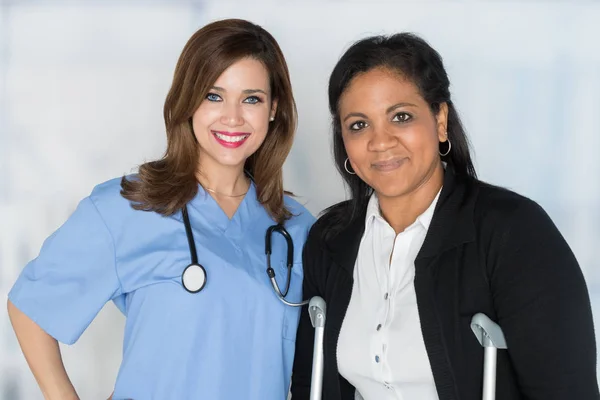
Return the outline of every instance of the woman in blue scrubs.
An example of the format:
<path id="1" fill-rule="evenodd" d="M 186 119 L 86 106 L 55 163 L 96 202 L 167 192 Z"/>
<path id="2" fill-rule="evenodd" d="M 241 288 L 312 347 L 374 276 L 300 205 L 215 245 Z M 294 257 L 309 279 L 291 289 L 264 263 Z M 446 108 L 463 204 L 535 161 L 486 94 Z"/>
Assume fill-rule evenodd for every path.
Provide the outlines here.
<path id="1" fill-rule="evenodd" d="M 23 352 L 46 399 L 78 399 L 62 363 L 58 343 L 75 343 L 106 302 L 112 300 L 127 317 L 122 360 L 112 399 L 232 399 L 284 400 L 288 394 L 299 309 L 284 305 L 274 292 L 266 272 L 265 234 L 269 226 L 282 223 L 293 241 L 293 268 L 287 301 L 300 302 L 302 279 L 301 250 L 314 217 L 301 205 L 283 192 L 282 166 L 291 147 L 296 124 L 296 111 L 286 62 L 274 38 L 262 28 L 243 20 L 224 20 L 207 25 L 192 36 L 180 56 L 164 109 L 168 145 L 163 159 L 141 165 L 138 174 L 102 183 L 83 199 L 69 219 L 45 241 L 39 255 L 24 268 L 9 295 L 9 314 Z M 203 288 L 195 294 L 183 287 L 182 274 L 193 258 L 183 220 L 187 212 L 198 263 L 203 266 L 207 276 Z M 287 247 L 283 235 L 273 233 L 271 263 L 281 288 L 287 283 Z"/>

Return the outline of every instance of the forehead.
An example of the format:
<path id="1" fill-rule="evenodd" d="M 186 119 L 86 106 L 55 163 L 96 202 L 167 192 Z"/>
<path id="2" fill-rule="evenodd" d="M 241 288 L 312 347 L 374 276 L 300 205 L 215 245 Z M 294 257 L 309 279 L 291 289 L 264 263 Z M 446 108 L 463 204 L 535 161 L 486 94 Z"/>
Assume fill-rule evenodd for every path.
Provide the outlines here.
<path id="1" fill-rule="evenodd" d="M 400 73 L 386 68 L 376 68 L 360 74 L 352 79 L 340 98 L 340 110 L 355 106 L 388 106 L 390 102 L 398 103 L 399 102 L 409 101 L 412 103 L 425 103 L 416 85 L 409 79 Z"/>
<path id="2" fill-rule="evenodd" d="M 253 58 L 245 58 L 238 60 L 228 67 L 217 79 L 213 85 L 227 89 L 239 89 L 243 90 L 248 89 L 260 89 L 267 91 L 269 84 L 269 74 L 263 63 Z"/>

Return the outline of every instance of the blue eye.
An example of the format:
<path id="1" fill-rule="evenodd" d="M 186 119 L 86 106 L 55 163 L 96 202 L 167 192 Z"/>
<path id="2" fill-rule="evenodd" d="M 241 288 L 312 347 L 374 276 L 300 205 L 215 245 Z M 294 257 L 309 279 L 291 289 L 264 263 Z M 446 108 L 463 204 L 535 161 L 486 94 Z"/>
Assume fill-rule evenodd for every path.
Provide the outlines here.
<path id="1" fill-rule="evenodd" d="M 255 96 L 251 96 L 247 98 L 243 101 L 246 103 L 252 104 L 256 104 L 262 102 L 262 101 L 259 97 Z"/>
<path id="2" fill-rule="evenodd" d="M 363 129 L 367 127 L 368 126 L 366 122 L 364 121 L 356 121 L 349 126 L 349 130 L 354 131 L 358 131 Z"/>
<path id="3" fill-rule="evenodd" d="M 396 114 L 395 114 L 393 119 L 391 120 L 394 122 L 399 122 L 404 123 L 410 121 L 412 118 L 413 117 L 409 114 L 405 112 L 400 112 Z"/>
<path id="4" fill-rule="evenodd" d="M 220 96 L 214 93 L 208 93 L 206 97 L 206 99 L 212 102 L 218 102 L 222 100 Z"/>

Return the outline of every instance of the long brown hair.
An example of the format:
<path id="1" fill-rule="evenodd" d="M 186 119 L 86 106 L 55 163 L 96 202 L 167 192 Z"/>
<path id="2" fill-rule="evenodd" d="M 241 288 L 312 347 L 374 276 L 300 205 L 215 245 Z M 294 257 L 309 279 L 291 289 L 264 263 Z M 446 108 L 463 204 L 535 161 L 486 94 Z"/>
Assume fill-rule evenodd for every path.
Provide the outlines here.
<path id="1" fill-rule="evenodd" d="M 214 83 L 226 69 L 240 59 L 253 58 L 263 63 L 269 74 L 272 99 L 278 101 L 276 117 L 270 124 L 265 140 L 258 150 L 246 160 L 245 169 L 253 177 L 259 201 L 274 220 L 281 223 L 292 216 L 284 204 L 283 174 L 282 167 L 291 148 L 296 127 L 297 115 L 287 65 L 282 52 L 273 36 L 261 27 L 245 20 L 228 19 L 211 23 L 198 30 L 187 42 L 177 63 L 172 84 L 164 105 L 164 116 L 167 138 L 167 148 L 162 159 L 141 164 L 138 175 L 131 178 L 123 177 L 121 181 L 121 195 L 131 201 L 134 209 L 157 212 L 163 215 L 171 215 L 178 211 L 197 194 L 198 186 L 196 175 L 198 164 L 198 145 L 192 129 L 192 117 Z"/>

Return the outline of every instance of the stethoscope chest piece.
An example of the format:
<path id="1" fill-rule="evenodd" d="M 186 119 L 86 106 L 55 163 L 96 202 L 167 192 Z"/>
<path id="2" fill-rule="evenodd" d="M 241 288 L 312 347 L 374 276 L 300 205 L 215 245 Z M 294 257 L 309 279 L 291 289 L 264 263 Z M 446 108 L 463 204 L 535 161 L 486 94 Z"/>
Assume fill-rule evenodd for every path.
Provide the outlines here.
<path id="1" fill-rule="evenodd" d="M 192 293 L 198 293 L 203 289 L 206 283 L 207 279 L 206 271 L 203 266 L 199 264 L 191 226 L 187 210 L 187 206 L 182 207 L 182 215 L 186 231 L 191 259 L 191 263 L 184 270 L 181 277 L 182 285 L 187 292 Z"/>
<path id="2" fill-rule="evenodd" d="M 186 291 L 193 293 L 197 293 L 201 291 L 204 287 L 207 279 L 206 271 L 203 266 L 198 264 L 192 263 L 185 268 L 182 275 L 182 284 Z"/>

